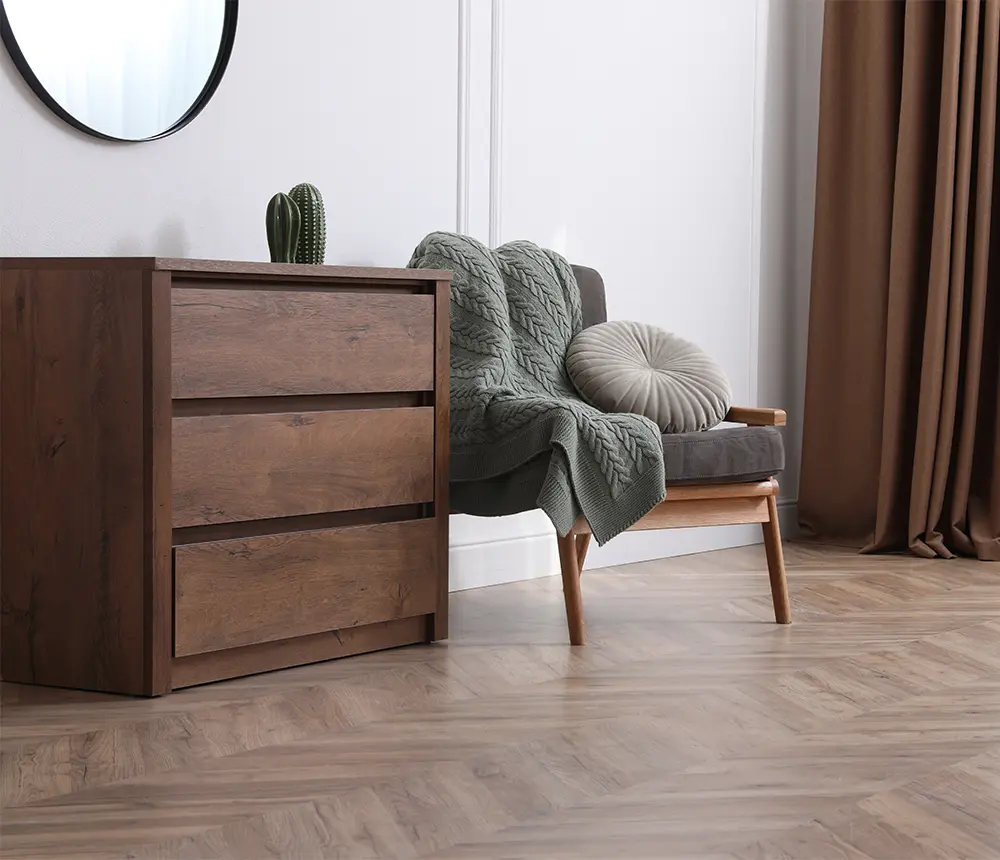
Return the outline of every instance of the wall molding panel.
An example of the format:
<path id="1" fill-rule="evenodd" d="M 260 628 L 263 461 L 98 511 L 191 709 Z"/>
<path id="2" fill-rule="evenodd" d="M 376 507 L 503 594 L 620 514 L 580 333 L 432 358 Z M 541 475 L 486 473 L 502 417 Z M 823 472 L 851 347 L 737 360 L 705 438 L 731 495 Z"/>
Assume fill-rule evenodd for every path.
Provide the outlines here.
<path id="1" fill-rule="evenodd" d="M 749 294 L 749 343 L 748 360 L 751 404 L 757 405 L 760 388 L 759 381 L 761 276 L 763 208 L 763 187 L 767 74 L 767 58 L 770 0 L 755 0 L 754 13 L 754 85 L 751 166 L 752 183 L 750 273 L 748 282 Z"/>
<path id="2" fill-rule="evenodd" d="M 470 57 L 472 46 L 471 0 L 458 0 L 458 35 L 457 134 L 456 233 L 469 234 L 470 186 L 469 176 L 471 164 L 470 139 L 471 67 Z"/>
<path id="3" fill-rule="evenodd" d="M 670 241 L 699 242 L 712 220 L 703 215 L 691 226 L 656 208 L 685 213 L 685 200 L 671 198 L 671 159 L 701 158 L 680 174 L 721 168 L 738 181 L 733 194 L 723 196 L 731 226 L 711 252 L 733 261 L 728 269 L 737 274 L 725 288 L 725 305 L 742 309 L 728 322 L 740 347 L 728 347 L 727 365 L 733 372 L 738 400 L 757 403 L 759 373 L 765 84 L 770 0 L 720 0 L 720 8 L 635 0 L 628 17 L 617 14 L 612 0 L 549 0 L 543 8 L 531 0 L 459 0 L 459 225 L 493 248 L 510 238 L 529 238 L 602 270 L 608 282 L 612 317 L 645 319 L 670 329 L 674 314 L 668 309 L 645 308 L 618 292 L 630 279 L 615 253 L 605 259 L 601 231 L 634 230 L 642 242 L 641 221 L 652 218 L 675 225 L 676 236 L 664 235 L 663 253 L 669 256 L 689 253 L 683 244 L 675 251 Z M 452 589 L 459 590 L 559 573 L 553 529 L 543 513 L 492 519 L 452 517 Z M 760 528 L 738 526 L 625 534 L 590 553 L 589 566 L 598 567 L 762 542 Z M 725 111 L 739 118 L 721 128 L 740 130 L 694 145 L 705 110 Z M 664 60 L 643 51 L 656 40 L 658 30 L 688 59 Z M 679 288 L 675 296 L 691 303 L 719 301 L 696 290 Z M 795 500 L 780 500 L 784 528 L 794 529 Z M 622 200 L 622 194 L 637 206 L 599 213 L 604 201 Z M 667 144 L 659 153 L 642 139 L 643 130 Z M 696 312 L 683 333 L 702 325 Z M 565 147 L 569 166 L 564 165 L 559 147 Z M 715 59 L 703 59 L 708 44 Z M 682 93 L 697 87 L 697 99 Z M 628 250 L 627 236 L 616 247 Z"/>
<path id="4" fill-rule="evenodd" d="M 502 194 L 503 92 L 503 18 L 504 0 L 491 0 L 490 87 L 490 106 L 489 219 L 489 247 L 497 247 L 502 242 Z"/>

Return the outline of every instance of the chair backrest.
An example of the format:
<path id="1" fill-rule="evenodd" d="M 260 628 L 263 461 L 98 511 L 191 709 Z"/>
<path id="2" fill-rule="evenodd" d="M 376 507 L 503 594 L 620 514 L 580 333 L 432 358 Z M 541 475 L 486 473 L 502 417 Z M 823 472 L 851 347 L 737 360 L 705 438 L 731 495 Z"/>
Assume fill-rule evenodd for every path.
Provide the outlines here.
<path id="1" fill-rule="evenodd" d="M 582 266 L 574 265 L 572 267 L 580 289 L 583 323 L 584 328 L 607 321 L 605 286 L 601 274 L 594 269 Z"/>

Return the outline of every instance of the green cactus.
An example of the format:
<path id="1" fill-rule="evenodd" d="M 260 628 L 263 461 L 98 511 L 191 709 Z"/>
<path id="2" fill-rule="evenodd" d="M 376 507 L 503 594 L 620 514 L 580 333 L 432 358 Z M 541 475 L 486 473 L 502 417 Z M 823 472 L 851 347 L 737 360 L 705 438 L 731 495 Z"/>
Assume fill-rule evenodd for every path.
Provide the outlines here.
<path id="1" fill-rule="evenodd" d="M 322 195 L 316 187 L 309 183 L 301 183 L 292 188 L 289 193 L 291 197 L 297 204 L 301 213 L 302 223 L 301 236 L 295 256 L 295 263 L 323 264 L 325 256 L 326 236 L 325 213 Z"/>
<path id="2" fill-rule="evenodd" d="M 279 192 L 272 197 L 268 204 L 266 212 L 266 222 L 267 238 L 272 262 L 282 262 L 291 263 L 296 261 L 296 252 L 299 245 L 301 222 L 301 215 L 298 205 L 287 193 Z"/>

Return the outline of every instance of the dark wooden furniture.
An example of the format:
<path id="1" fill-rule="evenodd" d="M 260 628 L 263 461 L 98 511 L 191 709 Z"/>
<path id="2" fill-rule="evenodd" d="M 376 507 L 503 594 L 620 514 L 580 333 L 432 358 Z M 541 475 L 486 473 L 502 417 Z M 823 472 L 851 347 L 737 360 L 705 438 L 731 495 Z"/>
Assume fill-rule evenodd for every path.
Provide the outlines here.
<path id="1" fill-rule="evenodd" d="M 2 674 L 3 680 L 155 696 L 177 687 L 334 657 L 447 637 L 449 272 L 156 259 L 8 259 L 0 261 L 2 420 L 0 424 L 0 561 L 2 565 Z"/>

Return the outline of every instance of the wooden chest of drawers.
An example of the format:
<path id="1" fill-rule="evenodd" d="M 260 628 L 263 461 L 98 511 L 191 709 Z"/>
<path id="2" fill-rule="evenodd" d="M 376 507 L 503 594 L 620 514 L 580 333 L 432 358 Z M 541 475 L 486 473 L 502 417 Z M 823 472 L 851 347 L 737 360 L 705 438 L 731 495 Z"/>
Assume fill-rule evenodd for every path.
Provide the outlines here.
<path id="1" fill-rule="evenodd" d="M 2 679 L 147 696 L 218 679 L 447 636 L 449 272 L 125 258 L 0 260 L 2 420 L 0 424 L 0 561 L 2 565 Z"/>

